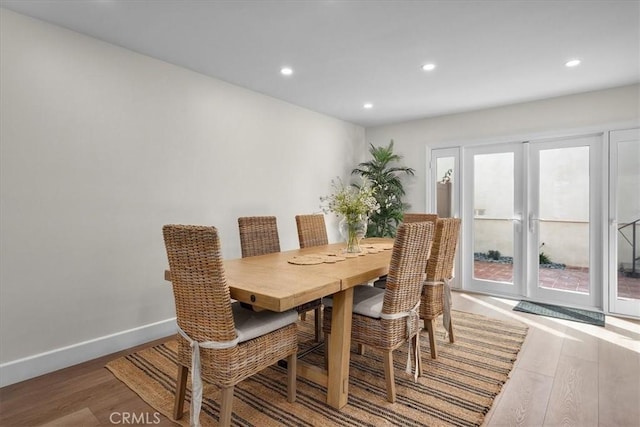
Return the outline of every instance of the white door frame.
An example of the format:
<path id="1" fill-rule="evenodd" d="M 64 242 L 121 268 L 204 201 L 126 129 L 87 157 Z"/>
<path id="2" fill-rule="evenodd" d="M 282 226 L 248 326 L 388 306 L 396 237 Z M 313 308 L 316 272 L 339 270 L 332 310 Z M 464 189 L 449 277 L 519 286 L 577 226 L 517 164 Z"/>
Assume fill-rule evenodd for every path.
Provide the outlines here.
<path id="1" fill-rule="evenodd" d="M 532 141 L 529 145 L 528 158 L 529 168 L 528 184 L 527 237 L 527 279 L 526 296 L 530 299 L 543 302 L 598 309 L 603 307 L 602 301 L 603 289 L 602 283 L 604 263 L 602 261 L 604 257 L 602 235 L 602 206 L 603 196 L 602 147 L 604 143 L 604 134 L 584 135 L 567 138 L 555 138 L 546 140 Z M 539 207 L 540 195 L 539 180 L 540 152 L 550 149 L 581 147 L 589 147 L 589 286 L 589 293 L 587 294 L 563 290 L 556 290 L 540 287 L 538 278 L 539 240 Z"/>
<path id="2" fill-rule="evenodd" d="M 523 231 L 527 226 L 524 214 L 525 173 L 520 173 L 526 165 L 523 163 L 524 145 L 521 141 L 491 145 L 473 146 L 465 148 L 462 158 L 464 174 L 463 179 L 462 227 L 463 233 L 462 254 L 464 289 L 485 293 L 518 297 L 523 295 L 524 289 L 524 259 L 523 255 L 524 241 Z M 497 153 L 514 153 L 514 174 L 513 215 L 511 219 L 513 223 L 513 279 L 511 284 L 474 278 L 474 203 L 473 190 L 475 169 L 473 160 L 475 155 L 493 154 Z"/>

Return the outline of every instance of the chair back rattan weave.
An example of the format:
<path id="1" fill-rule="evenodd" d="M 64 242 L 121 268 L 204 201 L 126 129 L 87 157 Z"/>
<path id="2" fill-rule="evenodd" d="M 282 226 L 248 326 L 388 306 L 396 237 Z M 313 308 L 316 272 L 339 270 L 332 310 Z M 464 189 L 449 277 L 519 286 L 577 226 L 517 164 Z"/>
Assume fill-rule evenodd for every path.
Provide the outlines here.
<path id="1" fill-rule="evenodd" d="M 247 257 L 263 255 L 271 253 L 280 252 L 280 244 L 276 216 L 253 216 L 251 217 L 242 217 L 238 218 L 239 229 L 242 257 Z"/>
<path id="2" fill-rule="evenodd" d="M 166 225 L 162 228 L 168 258 L 175 301 L 177 323 L 191 338 L 199 342 L 208 341 L 224 342 L 236 339 L 229 288 L 225 278 L 218 232 L 215 227 L 184 225 Z"/>
<path id="3" fill-rule="evenodd" d="M 426 277 L 428 282 L 440 282 L 451 279 L 453 275 L 454 260 L 459 236 L 461 219 L 457 218 L 442 218 L 437 220 L 434 238 L 431 252 L 426 271 Z M 443 285 L 424 286 L 420 310 L 422 319 L 432 319 L 437 317 L 443 313 L 444 298 L 443 297 Z"/>
<path id="4" fill-rule="evenodd" d="M 298 215 L 295 217 L 296 221 L 298 235 L 300 248 L 319 246 L 328 244 L 328 239 L 324 215 L 320 214 L 314 214 L 312 215 Z"/>
<path id="5" fill-rule="evenodd" d="M 438 218 L 438 214 L 422 213 L 404 213 L 403 218 L 403 223 L 425 222 L 429 222 L 433 223 L 434 227 Z"/>
<path id="6" fill-rule="evenodd" d="M 438 216 L 437 214 L 417 213 L 405 213 L 403 216 L 403 223 L 427 222 L 432 224 L 435 231 L 435 227 Z M 386 284 L 387 276 L 383 276 L 375 281 L 374 286 L 381 288 L 385 288 Z"/>
<path id="7" fill-rule="evenodd" d="M 425 222 L 406 223 L 399 226 L 395 240 L 387 278 L 382 312 L 387 314 L 405 312 L 411 310 L 420 299 L 420 294 L 434 231 L 433 224 Z"/>
<path id="8" fill-rule="evenodd" d="M 432 247 L 432 251 L 427 268 L 427 280 L 432 281 L 442 281 L 446 279 L 451 279 L 453 275 L 454 260 L 459 236 L 461 219 L 457 218 L 442 218 L 437 220 L 435 234 Z"/>

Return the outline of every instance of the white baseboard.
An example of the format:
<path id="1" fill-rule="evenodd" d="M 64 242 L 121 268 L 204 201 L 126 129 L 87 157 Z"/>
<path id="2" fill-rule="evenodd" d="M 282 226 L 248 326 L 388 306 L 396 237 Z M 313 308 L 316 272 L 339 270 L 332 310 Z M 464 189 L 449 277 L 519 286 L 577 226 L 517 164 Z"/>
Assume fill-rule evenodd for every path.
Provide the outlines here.
<path id="1" fill-rule="evenodd" d="M 176 333 L 176 319 L 172 318 L 150 324 L 57 349 L 16 360 L 0 364 L 0 387 L 2 387 L 32 378 L 116 352 L 171 335 Z"/>

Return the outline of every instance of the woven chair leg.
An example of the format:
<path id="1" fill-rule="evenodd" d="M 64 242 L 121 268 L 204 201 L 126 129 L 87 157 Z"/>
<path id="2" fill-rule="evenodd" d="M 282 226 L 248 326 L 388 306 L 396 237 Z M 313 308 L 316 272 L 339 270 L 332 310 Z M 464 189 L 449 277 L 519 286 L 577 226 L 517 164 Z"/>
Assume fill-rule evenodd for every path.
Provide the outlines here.
<path id="1" fill-rule="evenodd" d="M 396 400 L 396 395 L 394 375 L 393 359 L 393 355 L 392 351 L 387 351 L 383 357 L 384 363 L 384 369 L 387 388 L 387 400 L 393 404 Z"/>
<path id="2" fill-rule="evenodd" d="M 322 339 L 322 308 L 318 306 L 315 310 L 315 341 L 319 343 Z"/>
<path id="3" fill-rule="evenodd" d="M 300 318 L 302 321 L 306 321 L 306 312 L 304 312 L 300 314 Z"/>
<path id="4" fill-rule="evenodd" d="M 226 427 L 230 426 L 230 424 L 232 413 L 232 408 L 234 393 L 234 386 L 229 386 L 231 387 L 221 389 L 221 401 L 220 408 L 219 425 Z"/>
<path id="5" fill-rule="evenodd" d="M 455 339 L 453 329 L 453 323 L 451 319 L 450 318 L 449 327 L 449 339 L 450 343 L 454 343 L 455 341 Z"/>
<path id="6" fill-rule="evenodd" d="M 427 330 L 428 334 L 431 353 L 431 359 L 437 359 L 437 353 L 435 333 L 435 319 L 424 319 L 424 325 Z"/>
<path id="7" fill-rule="evenodd" d="M 180 420 L 183 416 L 184 408 L 184 404 L 186 389 L 188 373 L 188 367 L 178 365 L 178 370 L 177 374 L 176 387 L 174 407 L 174 411 L 173 416 L 174 420 Z"/>
<path id="8" fill-rule="evenodd" d="M 288 393 L 287 398 L 288 402 L 295 402 L 297 395 L 296 383 L 297 369 L 297 354 L 293 353 L 287 357 L 287 377 Z"/>

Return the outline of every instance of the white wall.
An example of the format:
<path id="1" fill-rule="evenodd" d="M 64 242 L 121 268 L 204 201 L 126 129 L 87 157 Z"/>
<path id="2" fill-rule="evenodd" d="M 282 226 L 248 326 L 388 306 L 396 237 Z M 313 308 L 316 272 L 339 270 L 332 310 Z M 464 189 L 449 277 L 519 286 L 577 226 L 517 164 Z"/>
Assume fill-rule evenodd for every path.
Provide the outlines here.
<path id="1" fill-rule="evenodd" d="M 248 215 L 277 215 L 283 250 L 298 247 L 294 215 L 319 211 L 319 197 L 330 192 L 330 180 L 336 176 L 346 177 L 365 153 L 364 128 L 350 124 L 2 9 L 0 9 L 0 130 L 0 199 L 1 251 L 0 262 L 0 378 L 2 385 L 116 350 L 153 338 L 152 334 L 171 330 L 164 321 L 175 316 L 170 285 L 162 279 L 167 264 L 161 232 L 163 223 L 215 224 L 220 232 L 225 257 L 240 257 L 237 217 Z M 329 218 L 330 239 L 337 238 L 334 218 Z M 161 329 L 143 329 L 160 321 Z M 138 327 L 142 333 L 127 334 Z"/>
<path id="2" fill-rule="evenodd" d="M 395 142 L 395 151 L 404 156 L 403 164 L 416 170 L 416 174 L 407 187 L 407 201 L 412 205 L 411 210 L 417 212 L 425 210 L 427 206 L 426 193 L 426 158 L 428 149 L 458 146 L 464 143 L 496 143 L 555 136 L 559 133 L 570 135 L 572 131 L 589 129 L 593 131 L 628 127 L 640 124 L 640 85 L 636 84 L 605 90 L 566 96 L 476 111 L 418 120 L 397 124 L 366 129 L 366 141 L 375 145 L 387 144 L 392 138 Z"/>

